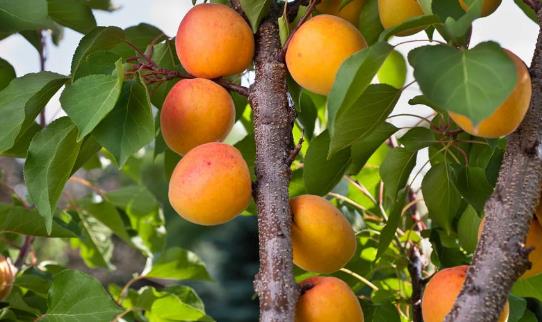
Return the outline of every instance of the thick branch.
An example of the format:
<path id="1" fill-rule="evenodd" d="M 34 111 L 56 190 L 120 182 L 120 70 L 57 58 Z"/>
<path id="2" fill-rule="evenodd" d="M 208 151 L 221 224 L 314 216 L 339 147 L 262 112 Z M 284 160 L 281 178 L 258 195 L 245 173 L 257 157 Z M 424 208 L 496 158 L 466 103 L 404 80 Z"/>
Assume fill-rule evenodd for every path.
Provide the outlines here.
<path id="1" fill-rule="evenodd" d="M 299 292 L 293 278 L 293 270 L 291 244 L 291 229 L 292 219 L 289 204 L 288 187 L 290 174 L 288 160 L 292 146 L 292 128 L 295 116 L 294 110 L 288 105 L 286 77 L 287 73 L 286 66 L 279 60 L 280 44 L 277 16 L 272 14 L 261 25 L 256 36 L 256 54 L 255 61 L 256 77 L 249 98 L 254 114 L 254 122 L 256 149 L 256 177 L 255 194 L 258 212 L 260 268 L 254 283 L 260 302 L 260 322 L 294 322 L 295 307 Z"/>
<path id="2" fill-rule="evenodd" d="M 495 190 L 485 206 L 486 219 L 483 232 L 474 256 L 473 263 L 469 268 L 464 287 L 446 321 L 464 322 L 477 321 L 484 322 L 497 321 L 501 310 L 507 299 L 508 294 L 514 282 L 529 266 L 528 255 L 529 251 L 524 247 L 524 242 L 539 196 L 542 183 L 542 116 L 542 30 L 539 35 L 530 71 L 533 84 L 533 94 L 530 108 L 523 122 L 517 131 L 510 136 Z M 538 15 L 541 22 L 542 12 L 539 10 Z"/>

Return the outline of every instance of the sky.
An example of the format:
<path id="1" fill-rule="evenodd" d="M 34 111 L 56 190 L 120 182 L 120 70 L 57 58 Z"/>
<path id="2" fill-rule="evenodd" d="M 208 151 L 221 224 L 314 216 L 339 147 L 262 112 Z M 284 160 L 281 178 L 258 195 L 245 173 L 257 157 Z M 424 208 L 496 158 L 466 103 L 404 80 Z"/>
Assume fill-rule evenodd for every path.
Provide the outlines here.
<path id="1" fill-rule="evenodd" d="M 479 19 L 474 23 L 473 34 L 471 40 L 471 45 L 490 40 L 500 43 L 502 47 L 509 49 L 525 61 L 529 66 L 532 56 L 538 31 L 537 25 L 525 16 L 512 0 L 505 0 L 496 12 L 488 17 Z M 167 36 L 174 37 L 181 19 L 192 6 L 192 0 L 113 0 L 113 4 L 120 9 L 111 13 L 99 11 L 94 11 L 98 24 L 104 26 L 113 25 L 125 28 L 143 22 L 158 26 Z M 16 35 L 0 42 L 0 56 L 10 62 L 14 67 L 18 76 L 39 71 L 39 61 L 37 53 L 33 47 L 20 36 Z M 64 38 L 58 47 L 48 43 L 46 70 L 68 75 L 72 55 L 82 35 L 66 28 Z M 408 99 L 419 94 L 419 88 L 415 84 L 408 88 L 401 98 L 393 114 L 411 113 L 426 116 L 432 113 L 430 109 L 420 106 L 411 107 L 407 103 Z M 57 93 L 47 106 L 47 118 L 49 122 L 62 114 Z M 411 126 L 420 120 L 410 117 L 397 117 L 390 121 L 401 128 Z M 392 39 L 392 43 L 402 42 L 406 40 L 425 39 L 425 33 L 419 33 L 413 36 Z M 398 49 L 405 54 L 411 49 L 424 44 L 420 43 L 400 45 Z M 427 154 L 421 153 L 417 163 L 422 164 L 427 158 Z M 411 69 L 407 81 L 412 80 Z"/>

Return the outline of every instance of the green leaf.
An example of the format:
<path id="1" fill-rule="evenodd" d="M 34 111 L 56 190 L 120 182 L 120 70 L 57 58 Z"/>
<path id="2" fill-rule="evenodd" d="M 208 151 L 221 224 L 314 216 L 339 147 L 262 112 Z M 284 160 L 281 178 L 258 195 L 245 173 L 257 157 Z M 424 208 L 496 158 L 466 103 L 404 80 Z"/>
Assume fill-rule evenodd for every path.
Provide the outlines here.
<path id="1" fill-rule="evenodd" d="M 351 147 L 351 154 L 352 162 L 349 169 L 349 173 L 353 174 L 357 174 L 365 165 L 374 152 L 380 147 L 382 143 L 398 130 L 394 125 L 384 122 L 377 127 L 370 133 L 354 141 Z"/>
<path id="2" fill-rule="evenodd" d="M 333 138 L 335 129 L 335 117 L 340 114 L 341 110 L 347 110 L 357 103 L 384 61 L 393 48 L 392 46 L 385 42 L 379 42 L 359 52 L 354 54 L 341 65 L 331 91 L 328 97 L 328 121 L 330 134 Z"/>
<path id="3" fill-rule="evenodd" d="M 357 101 L 351 105 L 345 106 L 338 111 L 334 119 L 334 123 L 329 126 L 335 129 L 331 135 L 329 154 L 327 156 L 332 156 L 337 152 L 352 145 L 357 139 L 370 134 L 375 128 L 384 123 L 386 119 L 392 111 L 402 92 L 388 85 L 379 84 L 375 84 L 369 86 Z"/>
<path id="4" fill-rule="evenodd" d="M 380 168 L 380 175 L 384 183 L 385 195 L 386 200 L 391 202 L 391 201 L 396 200 L 397 193 L 405 186 L 412 170 L 416 163 L 417 151 L 410 151 L 404 148 L 393 148 L 387 155 Z"/>
<path id="5" fill-rule="evenodd" d="M 155 211 L 160 206 L 152 193 L 142 186 L 126 186 L 117 190 L 106 193 L 106 199 L 116 206 L 126 211 L 129 215 L 132 214 L 136 216 L 144 216 Z"/>
<path id="6" fill-rule="evenodd" d="M 473 207 L 469 205 L 465 209 L 458 222 L 457 232 L 460 245 L 468 252 L 471 253 L 475 250 L 478 240 L 478 230 L 481 220 L 476 211 Z"/>
<path id="7" fill-rule="evenodd" d="M 312 140 L 305 157 L 304 168 L 304 180 L 306 189 L 308 193 L 320 195 L 325 195 L 334 188 L 343 176 L 349 164 L 350 158 L 350 152 L 347 148 L 335 154 L 332 158 L 328 159 L 326 157 L 329 147 L 330 142 L 329 133 L 325 131 Z"/>
<path id="8" fill-rule="evenodd" d="M 378 41 L 379 36 L 384 29 L 380 21 L 379 13 L 378 8 L 378 0 L 367 0 L 363 6 L 360 16 L 359 23 L 359 28 L 365 39 L 369 45 L 371 45 Z"/>
<path id="9" fill-rule="evenodd" d="M 71 68 L 72 79 L 75 81 L 75 77 L 78 73 L 78 70 L 81 66 L 85 57 L 93 52 L 111 49 L 124 39 L 124 31 L 117 27 L 98 27 L 86 35 L 81 39 L 72 59 Z"/>
<path id="10" fill-rule="evenodd" d="M 433 220 L 449 234 L 452 230 L 452 223 L 461 206 L 461 196 L 456 186 L 454 176 L 449 167 L 445 164 L 441 163 L 433 166 L 426 174 L 422 182 L 422 191 L 429 213 L 429 217 Z"/>
<path id="11" fill-rule="evenodd" d="M 85 137 L 100 123 L 115 106 L 119 98 L 123 84 L 124 72 L 121 62 L 117 61 L 117 75 L 90 75 L 79 79 L 71 85 L 67 86 L 60 98 L 60 101 L 63 109 L 77 126 L 79 130 L 77 141 L 81 141 Z"/>
<path id="12" fill-rule="evenodd" d="M 259 25 L 261 21 L 267 14 L 269 10 L 272 0 L 239 0 L 242 8 L 250 23 L 254 33 L 258 30 Z"/>
<path id="13" fill-rule="evenodd" d="M 48 11 L 51 18 L 62 25 L 82 33 L 87 33 L 96 27 L 96 21 L 92 12 L 84 0 L 47 0 L 48 4 Z"/>
<path id="14" fill-rule="evenodd" d="M 498 106 L 507 98 L 512 91 L 516 83 L 516 69 L 513 62 L 495 42 L 485 42 L 469 50 L 462 51 L 445 45 L 427 46 L 412 50 L 409 59 L 414 68 L 414 75 L 419 84 L 422 91 L 427 98 L 443 109 L 465 115 L 476 124 L 493 113 Z"/>
<path id="15" fill-rule="evenodd" d="M 524 315 L 527 308 L 527 301 L 524 299 L 513 295 L 509 295 L 508 299 L 510 307 L 510 313 L 508 318 L 508 322 L 518 322 Z"/>
<path id="16" fill-rule="evenodd" d="M 413 29 L 425 29 L 431 26 L 436 25 L 442 23 L 439 17 L 432 15 L 427 15 L 423 16 L 420 16 L 409 19 L 397 26 L 384 30 L 378 39 L 381 41 L 387 41 L 391 36 L 396 35 L 402 32 Z"/>
<path id="17" fill-rule="evenodd" d="M 0 32 L 7 32 L 11 33 L 25 30 L 46 29 L 50 26 L 51 22 L 48 17 L 48 11 L 47 0 L 19 0 L 15 1 L 11 0 L 0 0 Z"/>
<path id="18" fill-rule="evenodd" d="M 87 161 L 91 160 L 94 157 L 96 157 L 96 153 L 100 150 L 101 147 L 96 141 L 93 137 L 87 137 L 82 143 L 79 153 L 71 173 L 72 175 L 78 170 L 86 165 Z M 100 163 L 99 158 L 96 162 Z"/>
<path id="19" fill-rule="evenodd" d="M 55 121 L 41 131 L 33 138 L 28 151 L 28 156 L 24 168 L 24 176 L 30 198 L 36 206 L 41 216 L 45 217 L 46 229 L 49 234 L 52 230 L 52 216 L 58 200 L 74 166 L 81 144 L 76 142 L 77 131 L 73 123 L 68 118 L 64 117 Z"/>
<path id="20" fill-rule="evenodd" d="M 486 176 L 486 169 L 479 167 L 473 167 L 470 166 L 466 167 L 462 167 L 458 172 L 456 185 L 463 198 L 467 200 L 479 213 L 482 213 L 487 200 L 493 191 L 493 187 L 490 185 Z"/>
<path id="21" fill-rule="evenodd" d="M 66 238 L 77 237 L 76 233 L 57 217 L 53 218 L 52 230 L 50 236 L 45 229 L 45 219 L 35 210 L 27 209 L 23 207 L 0 203 L 0 218 L 3 218 L 0 222 L 0 231 L 6 231 L 33 236 Z"/>
<path id="22" fill-rule="evenodd" d="M 136 51 L 132 47 L 127 44 L 128 43 L 135 47 L 142 52 L 146 51 L 147 47 L 151 42 L 158 43 L 168 38 L 160 29 L 152 25 L 144 23 L 140 23 L 140 24 L 126 28 L 124 31 L 125 35 L 125 41 L 117 45 L 113 50 L 111 51 L 124 58 L 127 58 L 136 55 Z"/>
<path id="23" fill-rule="evenodd" d="M 90 8 L 94 9 L 108 11 L 113 11 L 114 9 L 113 4 L 112 6 L 111 0 L 85 0 L 85 1 Z"/>
<path id="24" fill-rule="evenodd" d="M 389 247 L 401 222 L 402 216 L 402 211 L 404 207 L 406 199 L 406 190 L 402 189 L 398 194 L 391 208 L 387 222 L 381 233 L 379 242 L 378 246 L 377 259 L 381 258 L 381 257 Z"/>
<path id="25" fill-rule="evenodd" d="M 66 269 L 54 276 L 52 285 L 49 291 L 48 304 L 48 309 L 46 313 L 37 319 L 41 322 L 83 322 L 112 321 L 116 315 L 120 314 L 122 311 L 114 302 L 110 296 L 103 288 L 99 281 L 88 275 L 78 271 L 70 270 Z"/>
<path id="26" fill-rule="evenodd" d="M 537 299 L 538 301 L 542 301 L 542 274 L 527 278 L 523 278 L 516 281 L 511 291 L 513 295 L 520 297 L 528 297 Z"/>
<path id="27" fill-rule="evenodd" d="M 7 85 L 8 87 L 9 82 L 16 77 L 16 74 L 14 68 L 5 60 L 1 58 L 0 59 L 0 91 L 6 87 Z"/>
<path id="28" fill-rule="evenodd" d="M 315 123 L 318 116 L 318 109 L 310 93 L 305 90 L 302 90 L 299 95 L 299 103 L 298 105 L 300 110 L 298 117 L 299 122 L 302 124 L 303 128 L 304 135 L 311 141 L 314 135 Z"/>
<path id="29" fill-rule="evenodd" d="M 81 257 L 89 268 L 94 268 L 101 267 L 109 269 L 114 269 L 114 266 L 109 262 L 112 258 L 114 245 L 111 238 L 112 234 L 111 230 L 106 226 L 86 213 L 82 212 L 72 212 L 73 216 L 78 219 L 81 232 L 79 238 L 70 240 L 71 246 L 75 248 L 79 248 Z"/>
<path id="30" fill-rule="evenodd" d="M 138 75 L 134 80 L 125 81 L 119 99 L 114 108 L 97 127 L 93 133 L 97 141 L 110 152 L 114 155 L 119 166 L 123 166 L 126 162 L 129 156 L 136 152 L 152 140 L 155 136 L 154 127 L 154 121 L 152 113 L 150 100 L 148 96 L 146 86 Z"/>
<path id="31" fill-rule="evenodd" d="M 59 74 L 48 72 L 40 72 L 42 73 L 28 74 L 19 78 L 13 79 L 7 87 L 0 91 L 0 112 L 3 116 L 0 120 L 0 151 L 6 151 L 13 147 L 18 137 L 30 127 L 34 124 L 35 119 L 50 99 L 66 81 L 66 77 Z"/>
<path id="32" fill-rule="evenodd" d="M 253 133 L 249 133 L 247 136 L 237 143 L 236 142 L 235 146 L 241 153 L 248 166 L 252 178 L 255 179 L 255 172 L 256 150 L 255 141 Z M 175 162 L 179 160 L 174 159 Z"/>
<path id="33" fill-rule="evenodd" d="M 524 0 L 514 0 L 514 1 L 518 6 L 533 22 L 538 23 L 537 21 L 538 19 L 535 12 L 534 11 L 531 7 L 524 2 Z"/>
<path id="34" fill-rule="evenodd" d="M 289 28 L 289 24 L 287 15 L 283 15 L 278 18 L 279 34 L 280 38 L 281 46 L 283 46 L 287 40 L 289 36 L 290 32 Z"/>
<path id="35" fill-rule="evenodd" d="M 204 264 L 196 254 L 178 247 L 171 247 L 164 252 L 153 259 L 152 267 L 148 273 L 143 273 L 144 276 L 152 278 L 179 280 L 210 280 L 210 277 L 206 269 Z"/>
<path id="36" fill-rule="evenodd" d="M 393 50 L 388 56 L 382 65 L 377 74 L 378 79 L 380 83 L 389 85 L 395 88 L 400 89 L 404 86 L 406 80 L 406 76 L 407 70 L 406 61 L 401 53 L 395 50 Z"/>
<path id="37" fill-rule="evenodd" d="M 13 145 L 10 149 L 0 152 L 0 155 L 4 156 L 24 158 L 26 157 L 29 145 L 34 135 L 41 130 L 41 126 L 34 122 L 27 127 L 27 128 L 22 130 L 17 137 Z"/>
<path id="38" fill-rule="evenodd" d="M 111 75 L 115 68 L 115 64 L 121 57 L 109 51 L 96 51 L 82 58 L 82 62 L 76 73 L 72 76 L 74 80 L 90 75 L 100 74 L 105 75 Z"/>
<path id="39" fill-rule="evenodd" d="M 436 143 L 436 139 L 433 131 L 427 128 L 421 127 L 416 127 L 411 129 L 406 133 L 399 139 L 400 143 L 408 150 L 413 152 L 427 147 L 432 144 Z"/>
<path id="40" fill-rule="evenodd" d="M 131 244 L 131 238 L 129 234 L 126 229 L 125 225 L 122 219 L 120 214 L 115 206 L 108 202 L 93 203 L 88 200 L 81 200 L 80 203 L 81 207 L 85 209 L 88 213 L 108 227 L 110 229 L 118 236 L 126 242 Z"/>
<path id="41" fill-rule="evenodd" d="M 395 306 L 391 303 L 387 303 L 380 305 L 375 305 L 374 310 L 372 316 L 372 320 L 366 322 L 380 322 L 384 321 L 389 322 L 400 322 L 401 318 Z"/>

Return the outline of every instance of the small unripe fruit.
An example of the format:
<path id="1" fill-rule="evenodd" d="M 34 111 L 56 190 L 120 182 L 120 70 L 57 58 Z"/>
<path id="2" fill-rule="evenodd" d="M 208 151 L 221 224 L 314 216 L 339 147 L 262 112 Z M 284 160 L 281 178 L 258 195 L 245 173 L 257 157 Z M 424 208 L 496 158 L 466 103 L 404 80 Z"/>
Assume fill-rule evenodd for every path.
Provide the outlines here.
<path id="1" fill-rule="evenodd" d="M 412 18 L 423 15 L 423 11 L 422 9 L 416 0 L 379 0 L 378 3 L 379 15 L 382 26 L 386 29 L 392 28 L 397 26 Z M 399 36 L 407 36 L 418 32 L 423 29 L 410 29 L 397 34 Z"/>
<path id="2" fill-rule="evenodd" d="M 191 222 L 202 225 L 215 225 L 224 223 L 232 219 L 247 207 L 251 198 L 251 180 L 248 167 L 240 152 L 235 148 L 229 145 L 221 143 L 208 143 L 199 146 L 188 152 L 179 162 L 173 172 L 169 185 L 169 200 L 172 206 L 180 216 Z"/>
<path id="3" fill-rule="evenodd" d="M 211 79 L 240 73 L 250 66 L 254 55 L 254 38 L 251 28 L 241 16 L 228 6 L 220 4 L 201 4 L 192 8 L 185 16 L 179 26 L 176 39 L 176 50 L 182 66 L 193 76 Z"/>
<path id="4" fill-rule="evenodd" d="M 295 322 L 364 322 L 364 317 L 363 312 L 358 299 L 346 283 L 339 279 L 334 277 L 314 277 L 303 281 L 299 284 L 302 292 L 297 304 Z"/>
<path id="5" fill-rule="evenodd" d="M 502 0 L 484 0 L 482 7 L 482 8 L 481 16 L 487 16 L 494 12 L 499 6 L 501 4 Z M 469 6 L 465 1 L 466 0 L 459 0 L 459 2 L 462 8 L 466 11 L 468 10 Z"/>
<path id="6" fill-rule="evenodd" d="M 341 0 L 322 0 L 320 4 L 315 7 L 320 13 L 324 14 L 328 14 L 337 16 L 349 21 L 351 23 L 356 26 L 358 25 L 361 12 L 363 6 L 366 0 L 353 0 L 341 8 Z"/>
<path id="7" fill-rule="evenodd" d="M 483 120 L 475 127 L 473 125 L 470 119 L 465 116 L 451 112 L 449 114 L 451 118 L 461 129 L 470 134 L 481 137 L 490 138 L 496 138 L 508 135 L 515 131 L 525 116 L 529 107 L 532 92 L 531 79 L 527 68 L 521 59 L 511 52 L 507 50 L 505 51 L 515 64 L 517 73 L 517 82 L 512 92 L 498 108 L 489 116 Z"/>
<path id="8" fill-rule="evenodd" d="M 378 80 L 383 84 L 387 84 L 391 86 L 399 89 L 404 86 L 406 80 L 406 76 L 407 68 L 406 62 L 402 54 L 395 50 L 390 52 L 390 53 L 379 70 L 377 74 Z"/>
<path id="9" fill-rule="evenodd" d="M 174 85 L 165 99 L 161 110 L 160 121 L 161 130 L 164 140 L 172 150 L 182 155 L 197 146 L 205 143 L 221 141 L 228 135 L 235 121 L 235 108 L 232 98 L 224 88 L 210 80 L 199 78 L 194 79 L 184 79 Z"/>
<path id="10" fill-rule="evenodd" d="M 341 212 L 328 201 L 320 196 L 310 195 L 301 195 L 291 200 L 290 204 L 293 216 L 292 235 L 293 260 L 296 265 L 305 270 L 313 272 L 324 273 L 331 273 L 340 269 L 351 259 L 355 252 L 356 248 L 356 241 L 355 234 L 350 224 Z"/>
<path id="11" fill-rule="evenodd" d="M 351 55 L 367 46 L 365 40 L 359 31 L 349 22 L 341 18 L 330 15 L 319 15 L 307 21 L 293 34 L 286 53 L 286 63 L 291 76 L 299 85 L 308 90 L 325 96 L 330 92 L 341 64 Z"/>
<path id="12" fill-rule="evenodd" d="M 424 322 L 443 322 L 446 316 L 451 310 L 455 301 L 463 286 L 467 272 L 468 266 L 465 265 L 444 269 L 436 273 L 430 280 L 425 289 L 422 299 L 422 313 Z M 507 322 L 509 313 L 509 304 L 507 300 L 499 318 L 499 322 Z"/>
<path id="13" fill-rule="evenodd" d="M 0 255 L 0 301 L 5 299 L 10 293 L 15 279 L 16 273 L 16 268 L 12 264 L 9 258 L 3 257 L 5 256 Z"/>

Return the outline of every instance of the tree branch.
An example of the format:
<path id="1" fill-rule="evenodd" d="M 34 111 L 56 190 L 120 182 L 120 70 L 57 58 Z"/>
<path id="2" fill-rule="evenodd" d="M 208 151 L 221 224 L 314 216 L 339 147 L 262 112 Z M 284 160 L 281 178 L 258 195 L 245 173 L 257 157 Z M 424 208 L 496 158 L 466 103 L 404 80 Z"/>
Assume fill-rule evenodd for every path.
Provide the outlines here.
<path id="1" fill-rule="evenodd" d="M 248 99 L 253 109 L 256 150 L 256 178 L 255 193 L 258 215 L 260 269 L 253 283 L 260 302 L 260 322 L 294 322 L 295 308 L 299 292 L 293 277 L 293 271 L 291 241 L 291 228 L 292 220 L 289 202 L 288 188 L 290 175 L 288 160 L 293 146 L 292 130 L 295 113 L 288 103 L 286 78 L 287 72 L 285 64 L 278 59 L 281 50 L 277 20 L 280 10 L 274 6 L 271 13 L 260 26 L 256 36 L 256 48 L 255 63 L 256 77 Z"/>
<path id="2" fill-rule="evenodd" d="M 542 104 L 542 29 L 539 35 L 530 70 L 532 79 L 533 91 L 530 108 L 524 120 L 518 130 L 510 136 L 495 190 L 485 206 L 485 222 L 483 232 L 475 253 L 472 264 L 469 268 L 464 286 L 451 312 L 446 318 L 447 322 L 462 322 L 477 321 L 484 322 L 497 321 L 513 283 L 530 265 L 528 258 L 529 251 L 524 244 L 531 219 L 539 198 L 542 181 Z M 542 11 L 537 4 L 539 21 L 542 21 Z"/>
<path id="3" fill-rule="evenodd" d="M 412 289 L 411 302 L 413 309 L 413 322 L 423 322 L 421 306 L 421 302 L 425 285 L 422 273 L 423 271 L 424 263 L 420 249 L 416 243 L 410 242 L 410 246 L 408 252 L 408 257 L 409 261 L 408 265 L 408 269 L 412 284 Z M 416 196 L 413 190 L 409 188 L 408 193 L 408 199 L 412 206 L 410 206 L 408 210 L 414 223 L 414 231 L 420 232 L 426 229 L 425 223 L 421 220 L 417 207 Z"/>

